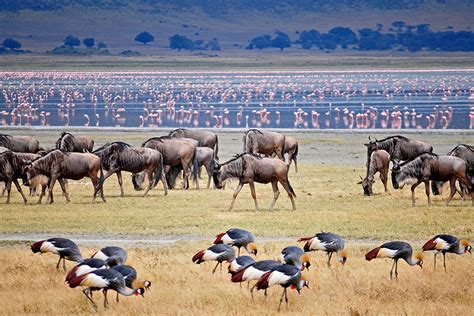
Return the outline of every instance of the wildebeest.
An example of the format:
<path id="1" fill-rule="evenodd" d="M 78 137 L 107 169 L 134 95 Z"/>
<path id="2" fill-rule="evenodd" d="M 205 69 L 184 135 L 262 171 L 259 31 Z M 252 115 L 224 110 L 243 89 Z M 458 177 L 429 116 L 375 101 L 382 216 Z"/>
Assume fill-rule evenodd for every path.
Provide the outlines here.
<path id="1" fill-rule="evenodd" d="M 385 138 L 381 140 L 370 141 L 370 136 L 369 139 L 369 143 L 364 144 L 367 148 L 367 162 L 366 166 L 368 167 L 370 163 L 370 158 L 373 151 L 380 149 L 382 149 L 388 152 L 391 160 L 397 162 L 410 160 L 416 157 L 421 154 L 426 153 L 430 153 L 434 150 L 431 145 L 425 142 L 406 138 L 405 136 L 396 135 Z"/>
<path id="2" fill-rule="evenodd" d="M 243 140 L 244 146 L 243 151 L 247 153 L 268 155 L 269 156 L 277 155 L 279 159 L 284 160 L 283 156 L 285 151 L 285 136 L 279 133 L 263 130 L 254 129 L 250 129 L 244 134 Z"/>
<path id="3" fill-rule="evenodd" d="M 288 165 L 290 166 L 292 162 L 293 160 L 294 162 L 295 168 L 295 172 L 298 172 L 297 164 L 298 146 L 298 141 L 294 138 L 289 136 L 285 136 L 285 140 L 284 153 L 282 154 L 288 154 Z"/>
<path id="4" fill-rule="evenodd" d="M 170 167 L 181 166 L 184 171 L 184 188 L 189 188 L 189 178 L 192 172 L 196 175 L 198 169 L 197 164 L 196 155 L 197 141 L 186 138 L 172 138 L 168 136 L 164 136 L 160 137 L 154 137 L 149 139 L 142 144 L 142 147 L 154 149 L 160 152 L 163 158 L 163 164 Z M 135 183 L 140 184 L 139 179 L 145 178 L 139 174 L 133 176 Z M 191 168 L 194 164 L 195 168 Z"/>
<path id="5" fill-rule="evenodd" d="M 451 193 L 447 201 L 448 204 L 456 192 L 455 183 L 458 178 L 461 181 L 471 190 L 471 186 L 466 175 L 466 165 L 465 161 L 457 157 L 449 156 L 440 156 L 429 153 L 424 153 L 409 161 L 399 164 L 395 163 L 392 170 L 392 183 L 395 189 L 401 188 L 406 184 L 411 184 L 412 198 L 412 205 L 415 206 L 415 188 L 423 181 L 425 185 L 425 190 L 428 200 L 428 204 L 431 205 L 430 194 L 430 180 L 441 181 L 450 181 Z M 474 206 L 474 198 L 473 203 Z"/>
<path id="6" fill-rule="evenodd" d="M 198 147 L 207 147 L 213 149 L 214 158 L 218 160 L 218 138 L 217 134 L 208 131 L 204 131 L 196 129 L 191 130 L 182 128 L 173 130 L 168 135 L 173 138 L 189 138 L 198 141 Z"/>
<path id="7" fill-rule="evenodd" d="M 474 177 L 474 147 L 464 144 L 459 144 L 454 148 L 446 155 L 450 156 L 454 156 L 463 159 L 466 163 L 466 171 L 468 178 L 471 181 L 471 187 L 474 183 L 472 182 Z M 435 196 L 441 193 L 441 188 L 445 182 L 441 181 L 432 181 L 432 191 Z M 464 199 L 465 194 L 467 193 L 467 189 L 464 184 L 460 183 L 461 191 L 462 198 Z"/>
<path id="8" fill-rule="evenodd" d="M 53 191 L 56 180 L 60 183 L 63 192 L 67 202 L 70 202 L 69 195 L 65 187 L 64 179 L 79 180 L 85 177 L 89 177 L 94 187 L 93 202 L 94 202 L 98 191 L 100 191 L 102 199 L 106 203 L 102 188 L 99 184 L 99 171 L 100 173 L 100 178 L 103 178 L 102 170 L 100 164 L 100 158 L 91 153 L 84 153 L 66 152 L 56 149 L 26 165 L 24 169 L 25 174 L 24 183 L 29 186 L 29 180 L 38 175 L 44 175 L 50 178 L 50 182 L 47 203 L 54 203 Z"/>
<path id="9" fill-rule="evenodd" d="M 296 195 L 288 180 L 288 173 L 289 167 L 285 162 L 278 159 L 262 157 L 252 154 L 246 153 L 238 155 L 226 162 L 221 164 L 216 164 L 216 168 L 213 175 L 214 181 L 216 188 L 221 189 L 224 181 L 229 178 L 239 178 L 239 183 L 233 195 L 233 198 L 229 210 L 233 209 L 236 198 L 245 183 L 249 184 L 254 201 L 256 210 L 258 210 L 255 188 L 255 182 L 260 183 L 272 183 L 274 197 L 269 209 L 272 210 L 275 203 L 279 196 L 278 182 L 280 182 L 288 194 L 291 201 L 293 210 L 296 210 L 294 199 Z"/>
<path id="10" fill-rule="evenodd" d="M 113 143 L 104 145 L 104 146 L 93 152 L 100 157 L 101 163 L 101 167 L 107 171 L 104 177 L 100 182 L 100 186 L 102 187 L 104 181 L 115 172 L 117 175 L 122 197 L 124 196 L 122 176 L 122 171 L 126 171 L 135 174 L 143 171 L 148 175 L 149 184 L 145 191 L 144 196 L 162 179 L 166 196 L 167 192 L 167 188 L 163 174 L 163 161 L 161 153 L 155 150 L 148 148 L 130 146 L 129 144 L 122 142 L 113 142 Z"/>
<path id="11" fill-rule="evenodd" d="M 358 184 L 362 184 L 364 195 L 368 196 L 373 195 L 372 185 L 375 181 L 374 180 L 374 176 L 378 171 L 380 175 L 380 179 L 384 186 L 385 192 L 388 192 L 387 184 L 389 167 L 390 161 L 390 155 L 384 150 L 377 150 L 372 152 L 370 160 L 370 164 L 367 169 L 367 173 L 365 178 L 361 180 Z"/>
<path id="12" fill-rule="evenodd" d="M 7 197 L 6 204 L 10 203 L 11 185 L 13 181 L 17 189 L 20 193 L 23 199 L 24 203 L 27 203 L 27 199 L 22 190 L 18 180 L 24 178 L 24 173 L 23 168 L 32 160 L 41 157 L 40 155 L 29 153 L 19 153 L 8 150 L 0 154 L 0 181 L 5 182 L 5 188 L 7 192 Z"/>
<path id="13" fill-rule="evenodd" d="M 40 149 L 39 145 L 39 141 L 33 137 L 29 136 L 13 136 L 4 134 L 0 134 L 0 146 L 4 147 L 13 151 L 16 152 L 33 153 L 37 153 Z"/>
<path id="14" fill-rule="evenodd" d="M 84 136 L 76 135 L 67 132 L 63 132 L 60 136 L 56 142 L 56 149 L 60 149 L 64 151 L 71 152 L 93 152 L 94 141 Z"/>

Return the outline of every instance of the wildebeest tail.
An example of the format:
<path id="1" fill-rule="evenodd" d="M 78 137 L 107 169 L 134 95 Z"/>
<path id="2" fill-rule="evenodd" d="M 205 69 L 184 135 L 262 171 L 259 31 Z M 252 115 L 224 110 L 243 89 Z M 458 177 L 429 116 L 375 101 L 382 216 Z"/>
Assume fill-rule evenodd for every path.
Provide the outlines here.
<path id="1" fill-rule="evenodd" d="M 282 160 L 285 161 L 285 146 L 286 138 L 283 134 L 283 142 L 282 146 L 281 151 Z"/>
<path id="2" fill-rule="evenodd" d="M 163 157 L 160 153 L 160 161 L 158 166 L 156 170 L 155 171 L 153 186 L 153 188 L 158 184 L 162 177 L 163 173 Z"/>
<path id="3" fill-rule="evenodd" d="M 298 148 L 299 146 L 297 142 L 296 145 L 295 152 L 294 152 L 292 160 L 294 161 L 296 173 L 297 171 L 297 162 Z"/>
<path id="4" fill-rule="evenodd" d="M 215 135 L 215 139 L 214 154 L 214 159 L 217 159 L 218 161 L 218 154 L 219 148 L 218 141 L 218 137 L 219 136 Z"/>

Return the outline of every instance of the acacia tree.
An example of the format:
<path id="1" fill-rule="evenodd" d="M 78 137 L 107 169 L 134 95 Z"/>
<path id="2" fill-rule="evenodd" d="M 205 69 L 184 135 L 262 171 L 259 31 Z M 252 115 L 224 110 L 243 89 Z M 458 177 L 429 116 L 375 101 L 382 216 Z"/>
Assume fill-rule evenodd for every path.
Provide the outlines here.
<path id="1" fill-rule="evenodd" d="M 135 37 L 135 41 L 143 43 L 145 45 L 150 42 L 154 41 L 154 36 L 148 32 L 145 31 L 140 33 Z"/>
<path id="2" fill-rule="evenodd" d="M 90 48 L 94 47 L 95 43 L 95 39 L 93 38 L 86 38 L 83 40 L 83 44 L 88 48 Z"/>
<path id="3" fill-rule="evenodd" d="M 281 51 L 283 51 L 283 49 L 291 46 L 291 42 L 289 37 L 286 33 L 278 31 L 276 33 L 277 36 L 271 41 L 271 46 L 273 47 L 280 48 Z"/>
<path id="4" fill-rule="evenodd" d="M 21 48 L 21 43 L 17 41 L 16 40 L 11 38 L 8 38 L 4 40 L 2 44 L 5 48 L 8 48 L 13 51 L 13 50 Z"/>

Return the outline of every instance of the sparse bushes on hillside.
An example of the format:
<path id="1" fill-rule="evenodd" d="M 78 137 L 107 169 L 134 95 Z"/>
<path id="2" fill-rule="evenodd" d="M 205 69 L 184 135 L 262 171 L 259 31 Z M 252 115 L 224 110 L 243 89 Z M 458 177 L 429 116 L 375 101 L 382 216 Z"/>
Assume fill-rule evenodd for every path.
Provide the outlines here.
<path id="1" fill-rule="evenodd" d="M 76 46 L 80 46 L 81 43 L 78 37 L 75 37 L 71 35 L 69 35 L 65 37 L 64 41 L 64 45 L 67 46 L 71 47 L 71 48 Z"/>
<path id="2" fill-rule="evenodd" d="M 154 36 L 148 32 L 145 31 L 140 33 L 135 37 L 135 41 L 142 43 L 145 45 L 150 42 L 154 41 Z"/>
<path id="3" fill-rule="evenodd" d="M 3 46 L 4 47 L 10 49 L 11 51 L 16 50 L 21 48 L 22 46 L 20 42 L 15 40 L 16 39 L 8 38 L 4 40 L 2 44 Z"/>
<path id="4" fill-rule="evenodd" d="M 90 48 L 94 47 L 95 43 L 95 39 L 93 38 L 85 38 L 83 41 L 84 46 L 88 47 L 86 48 Z"/>
<path id="5" fill-rule="evenodd" d="M 169 47 L 172 49 L 177 49 L 178 51 L 185 50 L 210 50 L 217 51 L 221 50 L 219 43 L 217 38 L 213 38 L 207 42 L 201 39 L 194 40 L 194 41 L 182 35 L 176 34 L 169 38 Z"/>
<path id="6" fill-rule="evenodd" d="M 107 48 L 107 44 L 104 42 L 98 42 L 97 47 L 99 50 L 102 49 Z"/>

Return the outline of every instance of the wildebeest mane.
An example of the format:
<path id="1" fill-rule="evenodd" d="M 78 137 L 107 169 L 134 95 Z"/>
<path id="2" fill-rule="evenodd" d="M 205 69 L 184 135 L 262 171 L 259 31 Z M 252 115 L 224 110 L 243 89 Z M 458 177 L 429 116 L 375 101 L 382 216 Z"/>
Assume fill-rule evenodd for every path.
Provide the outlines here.
<path id="1" fill-rule="evenodd" d="M 429 155 L 433 157 L 437 158 L 440 156 L 434 153 L 423 153 L 409 160 L 403 162 L 399 164 L 400 167 L 408 164 L 419 158 L 424 155 Z M 421 162 L 421 159 L 420 160 Z"/>
<path id="2" fill-rule="evenodd" d="M 460 147 L 464 147 L 472 152 L 474 152 L 474 147 L 466 144 L 459 144 L 455 147 L 449 152 L 446 154 L 449 156 L 453 155 L 454 152 Z"/>
<path id="3" fill-rule="evenodd" d="M 188 129 L 182 128 L 178 128 L 176 129 L 175 129 L 169 132 L 168 136 L 170 136 L 174 133 L 179 132 L 183 132 L 187 130 Z"/>
<path id="4" fill-rule="evenodd" d="M 260 130 L 258 129 L 250 129 L 246 131 L 245 134 L 246 135 L 250 133 L 251 132 L 256 132 L 262 134 L 264 133 Z"/>
<path id="5" fill-rule="evenodd" d="M 170 136 L 166 135 L 167 136 L 162 136 L 152 137 L 147 140 L 144 142 L 143 142 L 141 146 L 143 147 L 144 146 L 149 142 L 152 141 L 156 141 L 163 142 L 163 139 L 173 139 Z"/>
<path id="6" fill-rule="evenodd" d="M 7 147 L 11 146 L 11 135 L 5 134 L 0 134 L 0 145 L 4 146 L 2 147 Z"/>
<path id="7" fill-rule="evenodd" d="M 383 139 L 377 140 L 376 138 L 375 142 L 377 142 L 375 143 L 382 142 L 393 139 L 402 139 L 408 141 L 406 140 L 410 140 L 404 136 L 400 135 L 392 135 L 394 136 L 390 136 Z"/>
<path id="8" fill-rule="evenodd" d="M 64 149 L 70 151 L 74 149 L 74 135 L 70 133 L 66 132 L 63 131 L 56 143 L 56 147 L 57 149 L 61 149 L 62 146 L 61 146 L 64 141 Z"/>
<path id="9" fill-rule="evenodd" d="M 219 166 L 223 166 L 228 164 L 246 155 L 248 155 L 258 159 L 261 159 L 262 157 L 258 155 L 251 153 L 241 153 L 239 154 L 235 154 L 232 158 L 225 162 L 219 164 Z"/>

